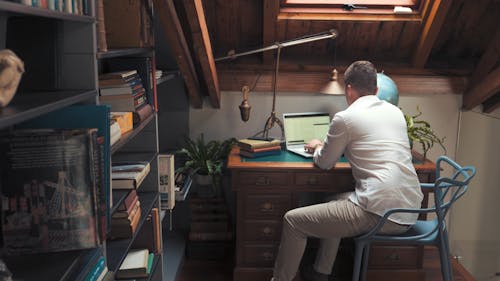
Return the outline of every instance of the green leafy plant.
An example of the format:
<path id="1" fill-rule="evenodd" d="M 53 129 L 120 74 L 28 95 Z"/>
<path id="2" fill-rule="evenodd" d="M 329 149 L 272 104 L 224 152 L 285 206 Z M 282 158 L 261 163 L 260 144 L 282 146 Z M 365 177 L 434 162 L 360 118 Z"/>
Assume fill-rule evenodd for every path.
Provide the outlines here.
<path id="1" fill-rule="evenodd" d="M 440 145 L 446 155 L 446 149 L 444 143 L 445 137 L 439 138 L 431 128 L 431 126 L 429 122 L 422 120 L 418 120 L 416 119 L 422 115 L 422 113 L 417 105 L 418 114 L 412 116 L 404 114 L 406 121 L 407 127 L 407 131 L 410 143 L 411 149 L 415 143 L 420 143 L 423 152 L 423 156 L 425 159 L 427 153 L 436 143 Z"/>
<path id="2" fill-rule="evenodd" d="M 206 142 L 202 133 L 198 138 L 194 139 L 187 137 L 185 139 L 185 144 L 183 148 L 176 153 L 185 156 L 186 160 L 183 166 L 176 171 L 183 172 L 189 170 L 192 174 L 196 173 L 202 175 L 207 175 L 212 176 L 212 180 L 215 185 L 218 181 L 218 177 L 222 175 L 225 164 L 232 147 L 236 143 L 236 139 L 232 138 L 223 141 L 213 140 Z"/>

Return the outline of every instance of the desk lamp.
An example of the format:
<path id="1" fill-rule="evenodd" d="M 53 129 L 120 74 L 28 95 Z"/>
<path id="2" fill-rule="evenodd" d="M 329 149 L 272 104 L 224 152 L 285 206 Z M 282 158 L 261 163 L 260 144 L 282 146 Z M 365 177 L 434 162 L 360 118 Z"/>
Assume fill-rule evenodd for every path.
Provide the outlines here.
<path id="1" fill-rule="evenodd" d="M 281 49 L 286 47 L 327 39 L 332 39 L 336 38 L 338 34 L 336 30 L 332 29 L 331 30 L 286 41 L 282 42 L 277 42 L 269 46 L 240 53 L 232 53 L 224 57 L 216 58 L 215 61 L 216 62 L 228 59 L 235 59 L 238 57 L 272 50 L 276 50 L 275 69 L 272 82 L 273 92 L 273 98 L 272 109 L 270 115 L 266 121 L 264 128 L 261 132 L 257 133 L 257 135 L 261 133 L 263 134 L 259 137 L 252 137 L 255 139 L 270 140 L 268 133 L 276 124 L 281 128 L 282 139 L 284 136 L 284 129 L 283 124 L 280 119 L 276 115 L 275 108 L 276 102 L 277 80 L 279 68 Z M 247 100 L 249 91 L 248 88 L 243 88 L 244 99 L 241 105 L 239 106 L 242 119 L 245 121 L 249 120 L 250 108 Z"/>

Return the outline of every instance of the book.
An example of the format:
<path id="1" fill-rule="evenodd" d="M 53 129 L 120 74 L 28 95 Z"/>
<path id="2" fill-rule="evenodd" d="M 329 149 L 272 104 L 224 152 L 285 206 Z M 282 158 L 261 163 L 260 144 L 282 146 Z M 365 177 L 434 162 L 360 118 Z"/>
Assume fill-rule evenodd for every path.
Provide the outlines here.
<path id="1" fill-rule="evenodd" d="M 251 139 L 245 138 L 247 139 L 242 139 L 238 140 L 237 145 L 241 148 L 248 150 L 256 149 L 260 148 L 273 147 L 277 146 L 281 144 L 281 142 L 279 139 L 275 139 L 270 141 L 262 140 L 257 140 Z"/>
<path id="2" fill-rule="evenodd" d="M 114 121 L 112 121 L 110 127 L 110 143 L 111 147 L 113 145 L 120 140 L 122 135 L 120 126 L 119 126 L 118 122 Z"/>
<path id="3" fill-rule="evenodd" d="M 243 150 L 245 150 L 251 153 L 258 153 L 267 151 L 280 150 L 281 150 L 281 146 L 279 145 L 275 146 L 273 146 L 260 148 L 256 148 L 248 149 L 240 147 L 240 151 Z"/>
<path id="4" fill-rule="evenodd" d="M 101 149 L 102 165 L 101 172 L 103 184 L 97 189 L 96 194 L 99 207 L 98 207 L 100 219 L 99 220 L 100 223 L 99 228 L 106 231 L 111 221 L 111 217 L 110 210 L 112 206 L 110 180 L 110 172 L 111 174 L 110 163 L 111 154 L 110 147 L 110 125 L 109 121 L 110 111 L 110 107 L 106 105 L 74 105 L 37 117 L 18 125 L 19 128 L 58 128 L 62 129 L 93 128 L 97 128 L 97 134 Z M 104 236 L 100 238 L 104 241 Z"/>
<path id="5" fill-rule="evenodd" d="M 96 12 L 97 26 L 97 32 L 98 50 L 101 52 L 107 52 L 106 32 L 104 18 L 104 6 L 103 1 L 105 0 L 97 0 L 97 8 Z"/>
<path id="6" fill-rule="evenodd" d="M 137 193 L 135 189 L 131 189 L 121 204 L 117 207 L 117 211 L 126 211 L 130 210 L 138 199 Z"/>
<path id="7" fill-rule="evenodd" d="M 162 252 L 162 239 L 161 230 L 162 226 L 161 223 L 160 212 L 158 208 L 153 208 L 151 211 L 153 228 L 154 230 L 155 252 L 159 254 Z"/>
<path id="8" fill-rule="evenodd" d="M 144 121 L 146 119 L 153 114 L 154 111 L 151 105 L 147 104 L 144 104 L 134 112 L 133 113 L 133 121 L 134 125 L 137 125 Z"/>
<path id="9" fill-rule="evenodd" d="M 105 259 L 104 256 L 101 256 L 97 262 L 87 275 L 84 280 L 87 281 L 97 281 L 98 279 L 104 271 L 105 266 L 106 267 L 105 263 Z"/>
<path id="10" fill-rule="evenodd" d="M 279 155 L 281 152 L 281 150 L 274 150 L 259 152 L 255 152 L 253 153 L 246 150 L 240 149 L 239 155 L 249 158 L 255 158 L 274 155 Z"/>
<path id="11" fill-rule="evenodd" d="M 99 80 L 114 80 L 118 79 L 119 80 L 128 81 L 134 78 L 137 74 L 137 70 L 135 69 L 127 69 L 125 70 L 117 71 L 105 73 L 99 75 Z"/>
<path id="12" fill-rule="evenodd" d="M 112 189 L 137 189 L 145 178 L 150 172 L 150 164 L 147 162 L 139 162 L 134 165 L 116 165 L 114 162 L 112 169 Z"/>
<path id="13" fill-rule="evenodd" d="M 111 112 L 111 114 L 110 118 L 118 123 L 122 135 L 132 130 L 133 128 L 133 114 L 130 112 Z"/>
<path id="14" fill-rule="evenodd" d="M 126 93 L 124 94 L 115 95 L 99 96 L 99 99 L 100 103 L 105 104 L 110 106 L 112 111 L 133 112 L 137 109 L 134 102 L 134 98 L 130 93 Z"/>
<path id="15" fill-rule="evenodd" d="M 146 92 L 147 99 L 151 104 L 153 111 L 156 109 L 152 107 L 158 102 L 156 102 L 154 88 L 155 90 L 154 80 L 154 60 L 150 57 L 122 57 L 120 58 L 112 58 L 108 60 L 108 64 L 110 71 L 117 71 L 129 69 L 133 68 L 136 69 L 140 77 Z"/>
<path id="16" fill-rule="evenodd" d="M 136 197 L 135 203 L 132 204 L 130 208 L 124 211 L 119 211 L 114 213 L 112 217 L 112 223 L 118 224 L 122 223 L 122 225 L 126 221 L 130 222 L 133 218 L 134 217 L 136 212 L 139 210 L 140 202 L 136 196 L 135 199 Z"/>
<path id="17" fill-rule="evenodd" d="M 127 238 L 132 237 L 136 230 L 141 217 L 141 208 L 142 207 L 138 206 L 138 209 L 131 220 L 127 223 L 122 223 L 116 224 L 114 219 L 112 219 L 111 224 L 111 230 L 110 235 L 111 239 L 122 238 Z"/>
<path id="18" fill-rule="evenodd" d="M 134 278 L 146 278 L 148 275 L 149 253 L 148 249 L 131 249 L 127 254 L 124 260 L 117 271 L 115 275 L 115 279 Z"/>
<path id="19" fill-rule="evenodd" d="M 0 136 L 0 155 L 4 161 L 1 174 L 2 190 L 2 231 L 5 251 L 10 254 L 20 254 L 61 251 L 92 248 L 99 244 L 99 237 L 96 225 L 98 219 L 94 198 L 96 184 L 94 174 L 94 148 L 97 129 L 24 129 L 5 133 Z"/>

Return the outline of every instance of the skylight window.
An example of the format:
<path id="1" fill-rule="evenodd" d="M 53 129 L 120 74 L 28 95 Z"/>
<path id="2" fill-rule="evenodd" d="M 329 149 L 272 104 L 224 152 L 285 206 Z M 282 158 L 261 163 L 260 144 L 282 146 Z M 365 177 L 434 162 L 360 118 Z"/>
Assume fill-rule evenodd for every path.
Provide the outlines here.
<path id="1" fill-rule="evenodd" d="M 428 0 L 281 0 L 280 5 L 280 18 L 295 18 L 314 19 L 316 14 L 317 19 L 336 19 L 331 15 L 340 15 L 340 20 L 347 19 L 373 19 L 372 15 L 389 15 L 384 19 L 393 20 L 397 19 L 402 20 L 421 20 L 422 11 L 426 8 Z M 378 20 L 384 20 L 383 17 Z M 351 18 L 349 15 L 353 15 Z"/>

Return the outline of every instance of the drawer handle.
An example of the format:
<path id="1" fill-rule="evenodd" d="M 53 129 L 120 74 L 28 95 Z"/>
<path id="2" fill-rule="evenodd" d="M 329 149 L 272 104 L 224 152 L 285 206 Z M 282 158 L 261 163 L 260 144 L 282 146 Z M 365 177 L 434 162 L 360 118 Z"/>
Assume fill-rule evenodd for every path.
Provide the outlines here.
<path id="1" fill-rule="evenodd" d="M 269 185 L 270 183 L 270 179 L 268 177 L 264 176 L 259 176 L 256 180 L 255 185 Z"/>
<path id="2" fill-rule="evenodd" d="M 392 252 L 391 254 L 384 257 L 384 260 L 389 261 L 399 261 L 400 259 L 400 257 L 398 253 L 396 252 Z"/>
<path id="3" fill-rule="evenodd" d="M 273 211 L 274 207 L 272 203 L 268 202 L 266 202 L 261 205 L 261 211 L 266 212 Z"/>
<path id="4" fill-rule="evenodd" d="M 308 184 L 311 185 L 315 185 L 319 184 L 319 179 L 316 177 L 309 177 L 307 181 Z"/>
<path id="5" fill-rule="evenodd" d="M 267 252 L 263 252 L 262 255 L 263 259 L 266 261 L 272 261 L 274 258 L 273 252 L 272 254 L 270 251 L 265 251 Z"/>
<path id="6" fill-rule="evenodd" d="M 262 234 L 265 236 L 272 236 L 274 232 L 272 228 L 268 226 L 264 227 L 262 230 Z"/>

